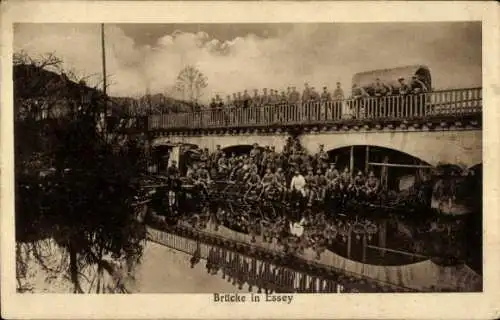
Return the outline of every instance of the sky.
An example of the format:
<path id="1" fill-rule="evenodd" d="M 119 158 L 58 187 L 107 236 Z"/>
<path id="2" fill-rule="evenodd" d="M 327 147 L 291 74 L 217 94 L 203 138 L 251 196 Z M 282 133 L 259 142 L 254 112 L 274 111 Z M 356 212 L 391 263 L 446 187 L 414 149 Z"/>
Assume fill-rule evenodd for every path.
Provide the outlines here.
<path id="1" fill-rule="evenodd" d="M 105 24 L 107 74 L 110 80 L 108 94 L 115 96 L 138 96 L 148 92 L 170 94 L 179 71 L 187 65 L 195 66 L 208 77 L 208 85 L 202 98 L 205 102 L 216 93 L 222 96 L 239 91 L 266 88 L 282 89 L 292 85 L 301 90 L 305 82 L 317 88 L 327 86 L 332 89 L 339 80 L 345 88 L 350 88 L 353 75 L 358 72 L 417 64 L 430 67 L 434 89 L 442 89 L 481 86 L 482 35 L 480 22 L 451 22 L 441 23 L 427 22 L 423 23 L 343 23 L 207 24 Z M 89 76 L 88 83 L 94 86 L 102 81 L 100 24 L 16 24 L 14 30 L 14 51 L 22 50 L 35 57 L 50 52 L 60 57 L 64 62 L 63 68 L 81 76 Z"/>

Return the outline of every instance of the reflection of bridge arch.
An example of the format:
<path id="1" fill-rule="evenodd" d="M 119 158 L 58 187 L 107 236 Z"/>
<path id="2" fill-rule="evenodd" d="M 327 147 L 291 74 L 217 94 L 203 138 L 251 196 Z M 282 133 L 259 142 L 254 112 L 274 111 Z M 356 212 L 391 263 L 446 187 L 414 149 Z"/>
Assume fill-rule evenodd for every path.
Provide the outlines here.
<path id="1" fill-rule="evenodd" d="M 319 144 L 323 144 L 326 151 L 344 147 L 368 145 L 386 148 L 396 150 L 412 156 L 434 166 L 440 163 L 451 163 L 462 164 L 469 166 L 482 162 L 482 136 L 481 131 L 464 131 L 459 132 L 447 131 L 421 131 L 417 132 L 407 131 L 395 132 L 391 131 L 387 132 L 357 132 L 335 133 L 306 134 L 301 136 L 301 144 L 310 152 L 317 152 Z"/>

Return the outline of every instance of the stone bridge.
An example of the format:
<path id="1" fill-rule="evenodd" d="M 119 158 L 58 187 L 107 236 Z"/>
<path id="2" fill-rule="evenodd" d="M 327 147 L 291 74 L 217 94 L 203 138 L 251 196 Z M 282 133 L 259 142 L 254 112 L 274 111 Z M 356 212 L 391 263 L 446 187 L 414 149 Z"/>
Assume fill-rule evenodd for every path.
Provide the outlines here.
<path id="1" fill-rule="evenodd" d="M 148 121 L 149 134 L 153 145 L 160 145 L 166 143 L 187 143 L 214 150 L 217 145 L 226 148 L 257 143 L 261 146 L 274 146 L 278 152 L 282 150 L 288 137 L 293 136 L 298 137 L 305 148 L 312 153 L 317 152 L 319 144 L 323 144 L 328 151 L 351 146 L 372 146 L 388 148 L 405 153 L 432 165 L 440 163 L 462 164 L 469 167 L 482 163 L 482 101 L 481 88 L 469 88 L 427 93 L 417 97 L 402 99 L 398 97 L 389 97 L 384 100 L 367 97 L 366 101 L 352 100 L 337 102 L 276 105 L 244 108 L 231 108 L 179 114 L 151 115 Z"/>
<path id="2" fill-rule="evenodd" d="M 360 131 L 304 133 L 298 136 L 302 144 L 310 153 L 317 152 L 319 144 L 323 144 L 328 151 L 351 146 L 371 146 L 384 147 L 405 153 L 421 160 L 431 165 L 442 163 L 462 164 L 471 167 L 482 162 L 482 130 L 474 130 L 410 131 L 382 131 L 377 132 L 369 131 Z M 274 146 L 278 152 L 282 150 L 289 135 L 288 133 L 264 134 L 260 133 L 240 134 L 214 134 L 191 136 L 170 135 L 156 138 L 153 143 L 159 145 L 166 143 L 187 143 L 196 145 L 201 148 L 207 148 L 213 152 L 218 144 L 222 149 L 235 146 L 250 145 L 257 143 L 261 146 Z"/>

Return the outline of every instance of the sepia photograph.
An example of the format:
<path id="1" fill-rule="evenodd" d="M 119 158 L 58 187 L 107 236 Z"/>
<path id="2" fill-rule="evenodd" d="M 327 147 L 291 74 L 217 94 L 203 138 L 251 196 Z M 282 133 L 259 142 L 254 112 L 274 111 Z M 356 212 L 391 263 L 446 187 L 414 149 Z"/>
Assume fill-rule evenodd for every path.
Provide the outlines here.
<path id="1" fill-rule="evenodd" d="M 104 294 L 206 294 L 208 304 L 268 303 L 291 306 L 304 294 L 328 294 L 355 298 L 359 294 L 407 294 L 484 293 L 483 183 L 489 173 L 483 176 L 483 26 L 481 21 L 335 22 L 183 22 L 118 23 L 106 22 L 17 22 L 12 24 L 12 168 L 1 167 L 12 172 L 15 295 L 66 294 L 73 296 Z"/>
<path id="2" fill-rule="evenodd" d="M 18 292 L 54 292 L 97 293 L 101 292 L 178 293 L 247 292 L 284 293 L 482 291 L 482 141 L 481 24 L 477 22 L 442 23 L 290 24 L 16 24 L 14 30 L 15 165 L 16 173 L 16 261 Z"/>

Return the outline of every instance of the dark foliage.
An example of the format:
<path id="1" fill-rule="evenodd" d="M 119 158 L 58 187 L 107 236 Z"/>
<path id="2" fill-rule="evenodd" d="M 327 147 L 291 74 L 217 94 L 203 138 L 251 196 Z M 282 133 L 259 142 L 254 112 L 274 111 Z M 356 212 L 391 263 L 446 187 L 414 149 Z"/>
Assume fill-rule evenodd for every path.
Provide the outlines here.
<path id="1" fill-rule="evenodd" d="M 37 88 L 28 90 L 29 93 L 49 93 L 60 98 L 71 100 L 76 107 L 60 118 L 36 120 L 33 116 L 16 121 L 15 129 L 16 169 L 16 240 L 23 242 L 35 242 L 41 239 L 52 238 L 70 254 L 69 275 L 75 286 L 75 292 L 82 292 L 78 277 L 79 270 L 86 265 L 94 265 L 111 273 L 115 272 L 103 258 L 110 255 L 115 259 L 136 259 L 142 255 L 141 241 L 145 238 L 145 226 L 136 219 L 137 208 L 134 202 L 140 188 L 138 178 L 143 169 L 141 144 L 129 137 L 124 144 L 119 134 L 105 133 L 98 126 L 98 118 L 107 99 L 102 96 L 95 96 L 89 101 L 82 100 L 78 93 L 97 91 L 67 80 L 68 86 L 60 86 L 61 91 L 55 92 L 42 88 L 49 83 L 43 79 L 26 79 L 38 74 L 47 74 L 40 71 L 27 73 L 15 72 L 15 83 L 23 82 L 36 84 Z M 31 98 L 22 94 L 23 90 L 17 90 L 16 100 Z M 22 67 L 38 69 L 33 66 Z M 48 100 L 54 97 L 44 96 Z"/>

